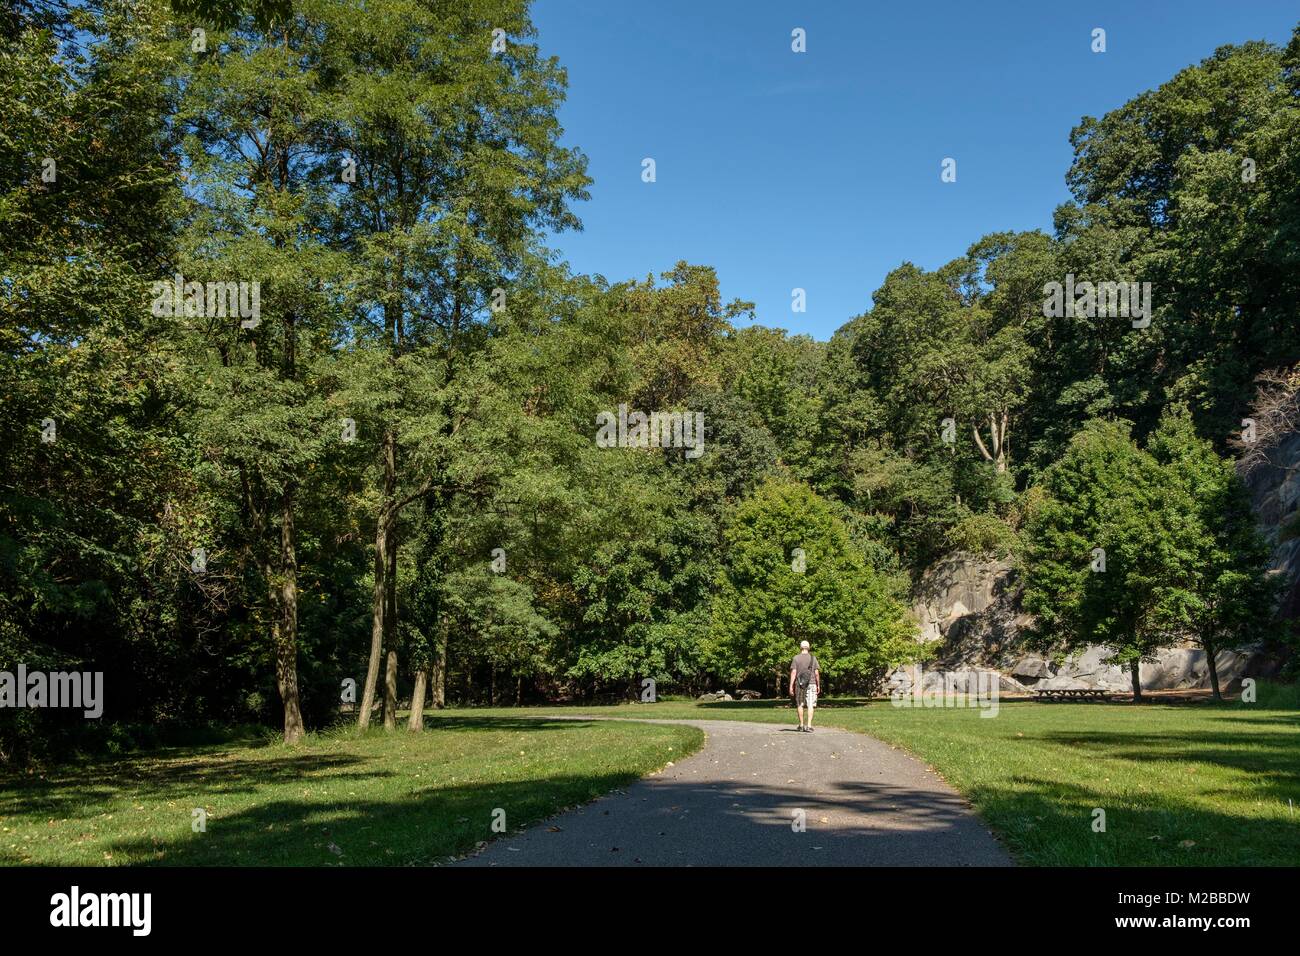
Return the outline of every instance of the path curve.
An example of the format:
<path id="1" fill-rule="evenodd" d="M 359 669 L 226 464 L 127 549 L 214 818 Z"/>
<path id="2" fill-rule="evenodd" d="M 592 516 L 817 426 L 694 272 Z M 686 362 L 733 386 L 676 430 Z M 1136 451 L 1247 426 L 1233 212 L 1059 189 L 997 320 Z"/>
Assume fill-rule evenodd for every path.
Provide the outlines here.
<path id="1" fill-rule="evenodd" d="M 867 735 L 827 727 L 801 734 L 792 726 L 739 721 L 651 720 L 647 723 L 688 724 L 706 732 L 705 745 L 693 755 L 610 794 L 494 842 L 457 865 L 484 866 L 901 866 L 1010 866 L 1012 860 L 961 796 L 918 760 Z M 805 831 L 795 832 L 796 810 L 804 811 Z"/>

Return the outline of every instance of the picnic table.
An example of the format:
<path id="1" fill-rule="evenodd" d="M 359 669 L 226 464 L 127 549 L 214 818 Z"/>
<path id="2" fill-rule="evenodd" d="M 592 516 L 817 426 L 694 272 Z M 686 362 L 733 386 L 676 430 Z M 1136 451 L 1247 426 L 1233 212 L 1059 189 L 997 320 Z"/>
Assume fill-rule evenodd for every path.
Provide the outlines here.
<path id="1" fill-rule="evenodd" d="M 1035 690 L 1035 696 L 1037 700 L 1048 702 L 1064 700 L 1093 700 L 1108 701 L 1112 698 L 1110 692 L 1102 689 L 1084 688 L 1043 688 Z"/>

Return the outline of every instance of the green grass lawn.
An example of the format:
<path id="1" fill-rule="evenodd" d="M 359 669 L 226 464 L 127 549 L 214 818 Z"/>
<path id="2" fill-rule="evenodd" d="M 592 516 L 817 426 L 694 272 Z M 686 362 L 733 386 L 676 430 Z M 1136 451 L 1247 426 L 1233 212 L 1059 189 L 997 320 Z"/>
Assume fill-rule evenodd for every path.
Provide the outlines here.
<path id="1" fill-rule="evenodd" d="M 143 755 L 85 762 L 35 774 L 0 775 L 0 863 L 60 865 L 185 864 L 357 865 L 438 863 L 492 837 L 492 811 L 502 807 L 510 831 L 629 782 L 698 748 L 703 735 L 690 727 L 617 722 L 532 720 L 530 716 L 550 714 L 794 722 L 793 710 L 785 702 L 698 704 L 687 700 L 602 707 L 452 710 L 428 715 L 430 728 L 420 735 L 337 732 L 312 736 L 295 748 L 267 742 L 174 748 Z M 867 733 L 917 754 L 966 795 L 1021 863 L 1048 865 L 1298 865 L 1300 857 L 1300 711 L 1295 698 L 1266 687 L 1259 704 L 1047 704 L 1002 701 L 998 717 L 981 719 L 977 710 L 897 708 L 886 702 L 824 700 L 817 723 Z M 208 812 L 206 833 L 193 833 L 190 813 L 200 806 Z M 1095 807 L 1106 811 L 1106 833 L 1092 831 Z"/>
<path id="2" fill-rule="evenodd" d="M 424 734 L 342 731 L 310 736 L 297 746 L 266 742 L 169 749 L 143 755 L 79 763 L 41 773 L 0 775 L 0 864 L 73 865 L 397 865 L 441 862 L 493 837 L 493 810 L 502 808 L 510 831 L 619 787 L 699 748 L 704 734 L 691 727 L 602 722 L 554 722 L 462 711 L 442 716 Z M 192 810 L 207 810 L 206 832 L 192 832 Z"/>
<path id="3" fill-rule="evenodd" d="M 981 718 L 976 710 L 893 707 L 889 702 L 827 702 L 818 711 L 818 723 L 867 733 L 918 755 L 965 795 L 1021 863 L 1040 865 L 1300 865 L 1300 717 L 1293 688 L 1266 688 L 1257 704 L 1049 704 L 1002 701 L 998 717 Z M 697 704 L 691 701 L 553 710 L 557 712 L 643 717 L 729 719 L 794 722 L 793 708 L 782 702 Z M 1092 831 L 1094 808 L 1105 810 L 1105 833 Z"/>

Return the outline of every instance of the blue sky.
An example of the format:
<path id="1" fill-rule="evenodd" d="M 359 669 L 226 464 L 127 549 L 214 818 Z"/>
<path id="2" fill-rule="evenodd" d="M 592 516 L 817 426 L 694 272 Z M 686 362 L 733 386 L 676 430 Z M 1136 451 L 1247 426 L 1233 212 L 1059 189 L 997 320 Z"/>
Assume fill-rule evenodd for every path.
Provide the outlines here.
<path id="1" fill-rule="evenodd" d="M 865 308 L 886 274 L 904 260 L 932 269 L 961 254 L 981 235 L 999 230 L 1050 229 L 1052 210 L 1069 196 L 1063 179 L 1071 158 L 1068 133 L 1083 115 L 1098 116 L 1209 55 L 1220 45 L 1262 38 L 1284 45 L 1300 15 L 1295 0 L 1159 0 L 1155 2 L 878 2 L 874 0 L 534 0 L 533 15 L 543 52 L 556 55 L 569 72 L 569 98 L 561 113 L 566 141 L 588 155 L 592 199 L 575 207 L 585 231 L 555 236 L 553 243 L 576 271 L 601 274 L 614 281 L 666 271 L 679 259 L 717 267 L 724 297 L 755 301 L 758 322 L 824 338 Z M 1090 48 L 1094 27 L 1106 29 L 1107 52 L 1094 54 Z M 940 182 L 943 158 L 957 159 L 957 182 Z M 791 52 L 791 30 L 806 29 L 807 53 Z M 791 289 L 806 289 L 807 312 L 791 312 Z M 656 160 L 657 182 L 643 183 L 640 175 L 645 156 Z"/>

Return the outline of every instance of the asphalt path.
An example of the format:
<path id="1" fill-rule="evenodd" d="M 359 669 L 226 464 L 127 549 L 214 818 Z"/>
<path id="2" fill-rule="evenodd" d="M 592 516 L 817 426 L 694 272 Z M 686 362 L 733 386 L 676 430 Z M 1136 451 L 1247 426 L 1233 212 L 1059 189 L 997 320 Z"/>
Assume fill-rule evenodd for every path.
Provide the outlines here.
<path id="1" fill-rule="evenodd" d="M 648 723 L 686 723 L 706 731 L 703 749 L 623 789 L 494 842 L 457 865 L 500 866 L 1010 866 L 1011 858 L 961 797 L 920 761 L 872 737 L 828 727 L 802 734 L 794 726 L 737 721 L 683 720 Z"/>

